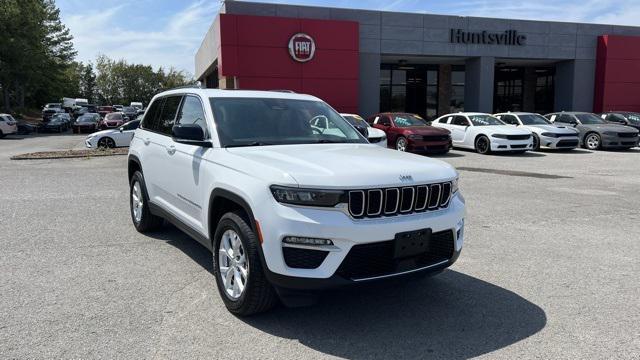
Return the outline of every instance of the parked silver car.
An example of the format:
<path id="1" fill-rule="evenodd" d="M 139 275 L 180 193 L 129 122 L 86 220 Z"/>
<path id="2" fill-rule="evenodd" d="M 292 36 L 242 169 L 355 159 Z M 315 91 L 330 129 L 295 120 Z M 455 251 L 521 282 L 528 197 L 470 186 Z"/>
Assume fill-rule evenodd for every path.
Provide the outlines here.
<path id="1" fill-rule="evenodd" d="M 596 150 L 606 148 L 615 148 L 626 149 L 634 147 L 638 145 L 638 136 L 639 132 L 634 128 L 622 125 L 609 123 L 604 120 L 595 114 L 584 112 L 561 112 L 546 114 L 545 117 L 555 124 L 562 126 L 571 126 L 575 128 L 579 131 L 581 145 L 585 148 L 591 150 Z"/>

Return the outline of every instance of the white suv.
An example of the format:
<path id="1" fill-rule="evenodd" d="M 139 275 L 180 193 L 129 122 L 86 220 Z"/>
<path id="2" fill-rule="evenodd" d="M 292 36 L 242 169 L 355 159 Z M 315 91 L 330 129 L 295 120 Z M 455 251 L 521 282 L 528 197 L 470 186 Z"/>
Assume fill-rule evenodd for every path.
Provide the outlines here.
<path id="1" fill-rule="evenodd" d="M 175 89 L 155 95 L 131 142 L 128 160 L 131 215 L 135 228 L 141 232 L 157 229 L 166 219 L 199 241 L 213 253 L 213 271 L 223 302 L 232 313 L 246 315 L 267 310 L 280 298 L 285 304 L 294 305 L 308 300 L 309 291 L 414 273 L 435 273 L 455 263 L 463 244 L 465 202 L 458 189 L 458 175 L 455 169 L 444 162 L 417 155 L 390 151 L 370 143 L 330 106 L 313 96 L 280 92 L 236 91 L 205 89 Z M 339 131 L 324 134 L 310 126 L 314 119 L 325 119 L 334 123 Z"/>
<path id="2" fill-rule="evenodd" d="M 17 132 L 17 123 L 13 117 L 9 114 L 6 114 L 0 113 L 0 138 L 4 137 L 5 135 L 18 133 Z"/>

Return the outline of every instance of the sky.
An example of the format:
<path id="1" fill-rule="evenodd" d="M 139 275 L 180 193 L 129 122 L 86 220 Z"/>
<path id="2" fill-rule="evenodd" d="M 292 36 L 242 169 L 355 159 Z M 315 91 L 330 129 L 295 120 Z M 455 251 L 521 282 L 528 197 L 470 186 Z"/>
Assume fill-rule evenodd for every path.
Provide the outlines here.
<path id="1" fill-rule="evenodd" d="M 85 62 L 94 61 L 98 55 L 103 54 L 114 59 L 123 59 L 132 63 L 148 64 L 156 67 L 173 68 L 194 74 L 194 56 L 221 5 L 220 0 L 102 0 L 98 1 L 76 0 L 57 0 L 57 4 L 60 9 L 63 22 L 70 28 L 78 54 L 77 60 Z M 396 11 L 504 18 L 564 21 L 640 26 L 640 0 L 548 0 L 526 1 L 499 0 L 293 0 L 255 0 L 261 2 Z"/>

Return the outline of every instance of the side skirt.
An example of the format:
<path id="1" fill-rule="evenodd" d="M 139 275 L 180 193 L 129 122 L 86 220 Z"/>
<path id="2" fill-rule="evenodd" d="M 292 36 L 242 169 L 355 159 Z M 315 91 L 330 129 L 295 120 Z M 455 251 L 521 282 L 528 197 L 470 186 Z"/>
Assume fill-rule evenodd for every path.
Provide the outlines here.
<path id="1" fill-rule="evenodd" d="M 191 237 L 196 240 L 204 246 L 210 251 L 212 251 L 212 245 L 210 240 L 195 230 L 190 227 L 172 214 L 155 204 L 149 202 L 149 207 L 152 214 L 163 218 Z"/>

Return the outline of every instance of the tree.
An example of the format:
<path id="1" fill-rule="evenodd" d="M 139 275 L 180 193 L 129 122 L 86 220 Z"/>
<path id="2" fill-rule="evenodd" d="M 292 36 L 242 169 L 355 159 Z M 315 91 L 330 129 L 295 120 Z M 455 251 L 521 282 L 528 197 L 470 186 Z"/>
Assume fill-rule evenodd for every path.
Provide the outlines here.
<path id="1" fill-rule="evenodd" d="M 93 70 L 93 67 L 91 63 L 86 64 L 88 65 L 81 65 L 82 69 L 82 73 L 80 77 L 80 89 L 81 97 L 88 99 L 89 103 L 92 103 L 97 100 L 96 97 L 96 76 Z"/>

